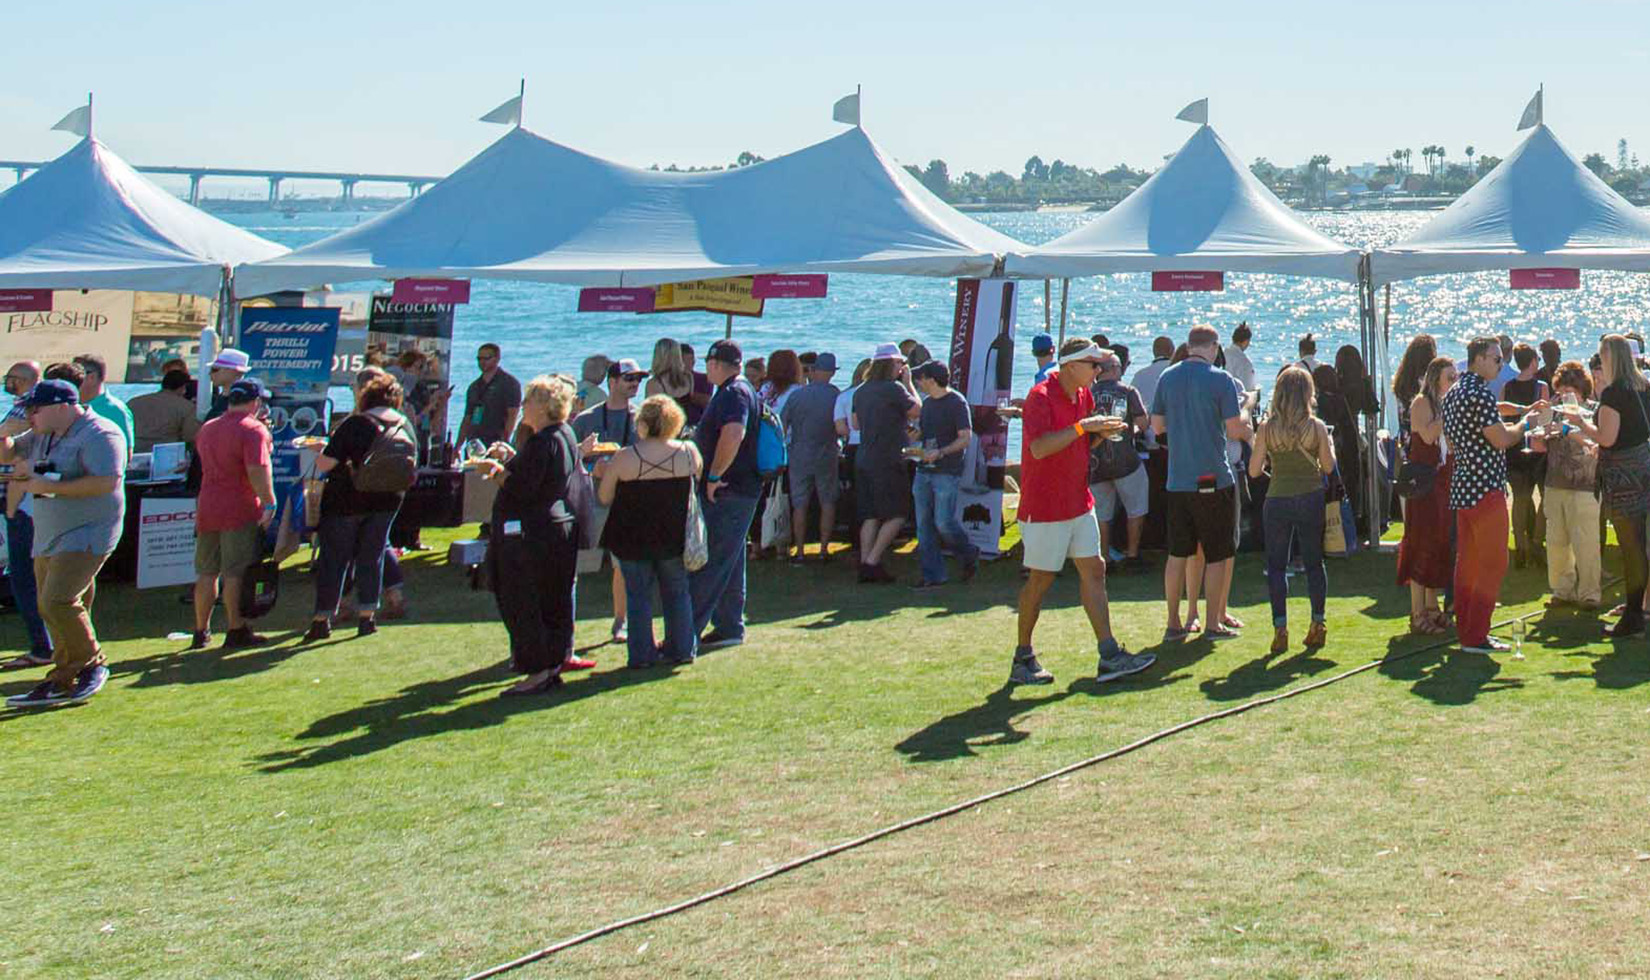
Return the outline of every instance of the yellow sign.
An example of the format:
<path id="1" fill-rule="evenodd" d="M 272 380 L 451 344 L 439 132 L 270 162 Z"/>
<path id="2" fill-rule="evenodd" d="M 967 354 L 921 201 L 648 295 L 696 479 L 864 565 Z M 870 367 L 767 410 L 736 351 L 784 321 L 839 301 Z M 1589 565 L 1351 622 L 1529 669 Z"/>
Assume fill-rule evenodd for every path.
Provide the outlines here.
<path id="1" fill-rule="evenodd" d="M 706 311 L 752 317 L 761 317 L 764 307 L 764 300 L 752 296 L 754 277 L 732 277 L 661 285 L 656 288 L 653 312 Z"/>

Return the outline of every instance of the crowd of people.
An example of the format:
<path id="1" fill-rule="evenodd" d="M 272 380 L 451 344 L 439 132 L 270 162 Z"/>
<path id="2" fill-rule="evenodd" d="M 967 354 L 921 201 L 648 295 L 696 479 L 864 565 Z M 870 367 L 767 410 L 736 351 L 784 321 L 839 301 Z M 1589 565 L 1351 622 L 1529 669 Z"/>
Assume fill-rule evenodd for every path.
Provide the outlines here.
<path id="1" fill-rule="evenodd" d="M 1062 342 L 1034 335 L 1035 382 L 999 414 L 1022 424 L 1016 516 L 1024 565 L 1010 683 L 1052 683 L 1033 642 L 1047 593 L 1068 562 L 1076 569 L 1080 603 L 1095 636 L 1098 683 L 1148 670 L 1156 657 L 1130 651 L 1112 631 L 1106 576 L 1143 569 L 1147 518 L 1161 519 L 1163 639 L 1231 640 L 1246 628 L 1228 604 L 1245 526 L 1263 554 L 1275 655 L 1289 651 L 1288 579 L 1305 577 L 1309 614 L 1304 649 L 1328 643 L 1326 551 L 1346 498 L 1353 539 L 1378 540 L 1385 508 L 1365 499 L 1367 467 L 1382 466 L 1403 507 L 1396 581 L 1410 590 L 1410 632 L 1455 636 L 1469 653 L 1507 650 L 1489 631 L 1500 583 L 1510 562 L 1546 566 L 1554 605 L 1601 609 L 1603 522 L 1613 524 L 1621 553 L 1625 597 L 1605 635 L 1615 639 L 1643 632 L 1650 502 L 1650 383 L 1633 340 L 1609 334 L 1587 364 L 1565 360 L 1553 339 L 1532 347 L 1505 336 L 1473 338 L 1462 361 L 1442 357 L 1428 334 L 1411 340 L 1395 374 L 1398 458 L 1388 465 L 1358 429 L 1380 406 L 1356 347 L 1320 364 L 1311 333 L 1272 381 L 1264 410 L 1246 322 L 1224 343 L 1211 325 L 1153 339 L 1150 359 L 1125 382 L 1131 351 L 1101 335 Z M 595 666 L 573 650 L 577 578 L 610 569 L 613 641 L 624 644 L 630 669 L 691 664 L 701 653 L 746 642 L 747 562 L 769 557 L 830 562 L 840 520 L 861 586 L 896 582 L 889 555 L 914 525 L 914 590 L 933 591 L 973 578 L 982 558 L 958 517 L 976 415 L 945 365 L 914 339 L 878 345 L 839 387 L 836 353 L 782 349 L 751 358 L 730 338 L 710 344 L 700 365 L 690 344 L 664 338 L 649 363 L 592 355 L 574 377 L 546 373 L 523 383 L 504 369 L 498 344 L 481 345 L 457 434 L 469 465 L 498 487 L 485 537 L 486 569 L 521 681 L 502 692 L 512 698 L 554 690 L 567 672 Z M 0 426 L 0 462 L 11 468 L 5 513 L 11 586 L 30 644 L 8 667 L 50 666 L 46 680 L 7 703 L 27 708 L 88 700 L 109 676 L 90 615 L 97 575 L 118 541 L 124 506 L 121 483 L 130 453 L 170 441 L 193 446 L 198 490 L 192 649 L 210 646 L 215 608 L 224 607 L 226 650 L 268 643 L 248 623 L 242 580 L 268 553 L 277 516 L 265 391 L 240 351 L 224 349 L 210 367 L 211 410 L 198 420 L 187 364 L 166 364 L 159 390 L 124 404 L 105 388 L 106 365 L 92 354 L 45 368 L 22 361 L 4 375 L 15 404 Z M 300 520 L 316 540 L 314 613 L 302 642 L 327 640 L 337 619 L 354 616 L 359 636 L 406 612 L 404 584 L 390 536 L 422 444 L 421 421 L 446 409 L 412 404 L 396 372 L 370 365 L 354 379 L 354 405 L 319 449 Z M 785 447 L 776 466 L 767 440 Z"/>

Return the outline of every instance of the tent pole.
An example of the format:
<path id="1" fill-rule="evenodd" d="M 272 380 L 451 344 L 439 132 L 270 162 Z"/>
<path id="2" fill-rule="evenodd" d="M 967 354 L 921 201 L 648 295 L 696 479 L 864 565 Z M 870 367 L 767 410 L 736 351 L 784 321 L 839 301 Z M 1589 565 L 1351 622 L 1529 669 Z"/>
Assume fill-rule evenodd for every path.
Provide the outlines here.
<path id="1" fill-rule="evenodd" d="M 724 339 L 731 339 L 732 332 L 733 318 L 732 312 L 725 315 L 726 317 Z"/>
<path id="2" fill-rule="evenodd" d="M 1044 301 L 1045 327 L 1044 333 L 1049 332 L 1052 324 L 1052 308 L 1051 279 L 1044 279 L 1045 292 Z"/>
<path id="3" fill-rule="evenodd" d="M 1361 331 L 1363 338 L 1367 371 L 1374 392 L 1376 413 L 1364 418 L 1365 441 L 1368 448 L 1368 463 L 1365 468 L 1366 507 L 1370 546 L 1378 551 L 1386 507 L 1381 492 L 1383 484 L 1378 464 L 1380 420 L 1384 418 L 1386 365 L 1384 350 L 1378 339 L 1370 258 L 1367 254 L 1360 260 L 1358 285 Z"/>
<path id="4" fill-rule="evenodd" d="M 1059 322 L 1059 331 L 1061 344 L 1064 340 L 1067 320 L 1068 302 L 1070 278 L 1062 278 L 1061 307 Z"/>

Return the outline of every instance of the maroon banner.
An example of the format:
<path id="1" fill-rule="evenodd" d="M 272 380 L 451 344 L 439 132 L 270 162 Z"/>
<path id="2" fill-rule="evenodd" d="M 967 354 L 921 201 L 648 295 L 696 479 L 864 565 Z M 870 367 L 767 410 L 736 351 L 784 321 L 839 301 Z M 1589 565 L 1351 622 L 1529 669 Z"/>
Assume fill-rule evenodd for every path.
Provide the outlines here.
<path id="1" fill-rule="evenodd" d="M 53 290 L 0 290 L 0 313 L 51 312 L 53 307 Z"/>
<path id="2" fill-rule="evenodd" d="M 443 304 L 467 304 L 470 299 L 470 282 L 465 280 L 407 278 L 395 280 L 390 301 L 400 304 L 430 303 Z"/>
<path id="3" fill-rule="evenodd" d="M 1524 289 L 1580 289 L 1580 270 L 1561 268 L 1510 269 L 1510 287 L 1515 290 Z"/>
<path id="4" fill-rule="evenodd" d="M 752 297 L 759 299 L 791 299 L 824 298 L 827 294 L 828 276 L 824 274 L 808 274 L 786 275 L 775 274 L 771 275 L 757 275 L 753 278 Z"/>
<path id="5" fill-rule="evenodd" d="M 581 288 L 577 308 L 579 312 L 618 312 L 647 313 L 653 311 L 655 292 L 652 287 L 599 288 Z"/>
<path id="6" fill-rule="evenodd" d="M 1224 291 L 1224 272 L 1192 271 L 1153 271 L 1152 276 L 1152 291 Z"/>

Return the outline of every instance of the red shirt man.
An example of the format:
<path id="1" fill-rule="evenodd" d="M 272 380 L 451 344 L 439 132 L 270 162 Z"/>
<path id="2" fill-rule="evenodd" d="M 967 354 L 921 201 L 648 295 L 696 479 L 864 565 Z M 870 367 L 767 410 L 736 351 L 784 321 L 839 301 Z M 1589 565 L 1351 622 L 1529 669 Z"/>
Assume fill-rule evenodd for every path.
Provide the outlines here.
<path id="1" fill-rule="evenodd" d="M 262 557 L 263 531 L 275 514 L 269 432 L 257 415 L 267 391 L 256 381 L 245 377 L 229 386 L 226 413 L 203 424 L 194 444 L 202 465 L 202 481 L 196 510 L 196 545 L 195 626 L 191 649 L 205 648 L 210 640 L 210 619 L 218 594 L 218 579 L 223 581 L 223 599 L 229 627 L 223 645 L 227 650 L 257 645 L 267 639 L 252 632 L 241 614 L 241 586 L 245 571 Z"/>
<path id="2" fill-rule="evenodd" d="M 1104 352 L 1090 341 L 1073 339 L 1060 346 L 1057 369 L 1030 390 L 1020 409 L 1023 420 L 1021 490 L 1018 514 L 1027 579 L 1019 597 L 1017 642 L 1009 683 L 1047 684 L 1054 681 L 1035 656 L 1031 640 L 1045 593 L 1069 558 L 1079 572 L 1081 600 L 1097 641 L 1099 657 L 1097 681 L 1104 682 L 1144 670 L 1155 661 L 1154 655 L 1130 655 L 1111 634 L 1099 532 L 1088 482 L 1089 437 L 1122 432 L 1124 421 L 1095 414 L 1091 390 Z"/>

